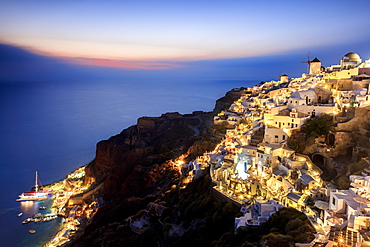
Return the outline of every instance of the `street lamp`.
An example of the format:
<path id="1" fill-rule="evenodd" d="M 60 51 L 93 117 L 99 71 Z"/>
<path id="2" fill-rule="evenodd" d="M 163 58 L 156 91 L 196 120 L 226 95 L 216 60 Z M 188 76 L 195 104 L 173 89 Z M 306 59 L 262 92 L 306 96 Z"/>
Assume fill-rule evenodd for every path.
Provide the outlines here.
<path id="1" fill-rule="evenodd" d="M 339 237 L 339 246 L 342 246 L 342 244 L 344 241 L 342 237 Z"/>

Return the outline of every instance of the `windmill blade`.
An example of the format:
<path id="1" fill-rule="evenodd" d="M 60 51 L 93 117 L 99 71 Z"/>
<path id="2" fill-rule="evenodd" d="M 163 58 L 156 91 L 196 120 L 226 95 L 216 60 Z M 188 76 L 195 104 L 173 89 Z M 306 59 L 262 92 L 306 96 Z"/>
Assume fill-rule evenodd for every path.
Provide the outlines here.
<path id="1" fill-rule="evenodd" d="M 309 74 L 309 72 L 311 61 L 311 53 L 312 52 L 308 51 L 307 61 L 305 62 L 300 62 L 303 63 L 307 63 L 307 74 Z"/>

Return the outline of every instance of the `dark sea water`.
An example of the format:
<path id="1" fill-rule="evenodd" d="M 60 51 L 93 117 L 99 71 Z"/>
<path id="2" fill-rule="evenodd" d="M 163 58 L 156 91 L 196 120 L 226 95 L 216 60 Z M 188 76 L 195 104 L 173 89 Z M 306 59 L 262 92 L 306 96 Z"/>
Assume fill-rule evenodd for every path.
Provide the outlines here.
<path id="1" fill-rule="evenodd" d="M 136 123 L 137 118 L 141 116 L 158 116 L 166 112 L 177 111 L 181 113 L 190 113 L 196 110 L 212 111 L 216 99 L 221 97 L 229 90 L 236 87 L 256 85 L 257 81 L 249 81 L 244 78 L 202 78 L 170 79 L 152 78 L 150 79 L 107 79 L 57 82 L 0 82 L 0 168 L 1 172 L 0 181 L 0 245 L 13 247 L 24 246 L 41 246 L 53 236 L 57 231 L 62 219 L 44 223 L 21 225 L 23 220 L 38 212 L 41 205 L 51 205 L 51 200 L 36 202 L 17 202 L 16 199 L 21 192 L 29 190 L 34 184 L 35 171 L 37 170 L 43 185 L 61 180 L 69 173 L 77 168 L 90 162 L 94 157 L 96 143 L 120 132 L 124 129 Z M 29 234 L 28 229 L 36 229 L 36 234 Z M 21 217 L 16 216 L 20 211 L 24 213 Z"/>

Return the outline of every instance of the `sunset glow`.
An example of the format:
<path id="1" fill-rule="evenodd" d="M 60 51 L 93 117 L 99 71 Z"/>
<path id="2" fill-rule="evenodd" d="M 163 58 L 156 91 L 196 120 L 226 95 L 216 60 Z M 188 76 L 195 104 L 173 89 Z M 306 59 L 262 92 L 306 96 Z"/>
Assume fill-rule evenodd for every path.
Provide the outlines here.
<path id="1" fill-rule="evenodd" d="M 127 69 L 134 69 L 155 70 L 159 70 L 181 68 L 186 67 L 183 65 L 181 65 L 173 63 L 157 62 L 143 61 L 144 62 L 136 61 L 123 61 L 119 60 L 101 59 L 79 58 L 73 58 L 65 60 L 70 63 L 82 65 L 93 66 L 107 67 Z"/>
<path id="2" fill-rule="evenodd" d="M 188 61 L 212 59 L 222 59 L 263 56 L 287 53 L 302 50 L 306 51 L 334 45 L 350 44 L 370 37 L 369 28 L 364 28 L 368 20 L 365 6 L 370 4 L 366 1 L 312 1 L 308 6 L 289 1 L 264 1 L 258 2 L 236 1 L 231 4 L 219 1 L 213 2 L 201 2 L 189 1 L 182 3 L 166 1 L 157 2 L 143 1 L 136 3 L 113 1 L 108 4 L 100 2 L 78 1 L 0 1 L 1 13 L 0 42 L 19 46 L 42 53 L 54 56 L 130 61 L 152 61 L 175 60 Z M 356 9 L 356 16 L 348 17 L 347 12 L 359 5 L 363 6 Z M 109 63 L 114 67 L 122 67 L 116 63 Z"/>

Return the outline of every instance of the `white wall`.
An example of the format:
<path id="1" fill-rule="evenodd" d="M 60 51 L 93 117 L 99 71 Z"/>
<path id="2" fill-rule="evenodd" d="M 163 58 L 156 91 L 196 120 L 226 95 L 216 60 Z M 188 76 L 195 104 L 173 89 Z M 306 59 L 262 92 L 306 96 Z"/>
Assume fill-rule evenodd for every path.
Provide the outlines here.
<path id="1" fill-rule="evenodd" d="M 264 141 L 268 143 L 279 143 L 288 140 L 288 135 L 282 130 L 278 128 L 268 128 L 268 126 L 265 130 L 265 132 Z"/>

